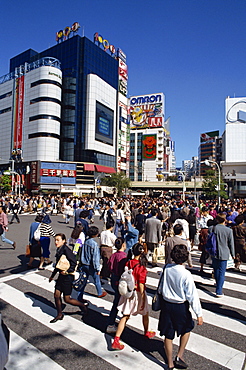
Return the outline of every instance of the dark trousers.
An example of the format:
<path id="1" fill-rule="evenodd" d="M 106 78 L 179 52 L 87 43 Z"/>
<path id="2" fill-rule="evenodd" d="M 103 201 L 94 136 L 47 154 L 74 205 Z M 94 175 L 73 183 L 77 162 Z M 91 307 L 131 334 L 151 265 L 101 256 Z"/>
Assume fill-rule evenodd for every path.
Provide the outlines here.
<path id="1" fill-rule="evenodd" d="M 102 260 L 103 262 L 100 275 L 102 279 L 103 278 L 109 278 L 110 276 L 110 272 L 108 268 L 108 261 L 110 257 L 112 254 L 112 247 L 106 246 L 107 245 L 102 245 L 100 248 Z"/>
<path id="2" fill-rule="evenodd" d="M 108 324 L 110 325 L 114 325 L 115 323 L 115 321 L 118 311 L 117 307 L 119 302 L 120 296 L 118 289 L 118 285 L 120 277 L 113 274 L 112 273 L 111 280 L 111 285 L 115 293 L 114 298 L 113 305 L 110 312 L 109 316 L 109 320 Z"/>
<path id="3" fill-rule="evenodd" d="M 13 213 L 10 223 L 12 223 L 14 220 L 15 218 L 17 222 L 20 223 L 20 221 L 17 213 Z"/>

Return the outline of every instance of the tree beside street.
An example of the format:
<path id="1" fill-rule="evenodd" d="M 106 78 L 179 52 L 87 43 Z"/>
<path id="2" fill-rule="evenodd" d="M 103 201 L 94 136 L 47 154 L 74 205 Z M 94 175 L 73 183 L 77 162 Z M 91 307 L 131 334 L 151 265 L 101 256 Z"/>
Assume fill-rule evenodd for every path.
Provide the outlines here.
<path id="1" fill-rule="evenodd" d="M 217 197 L 218 195 L 218 175 L 216 171 L 212 169 L 208 169 L 204 177 L 202 186 L 203 190 L 203 191 L 208 199 L 213 199 Z M 227 194 L 224 190 L 224 185 L 221 178 L 221 183 L 220 192 L 221 198 L 227 199 L 228 198 Z"/>
<path id="2" fill-rule="evenodd" d="M 0 186 L 2 193 L 8 193 L 11 189 L 11 177 L 8 175 L 2 175 L 0 179 Z"/>
<path id="3" fill-rule="evenodd" d="M 131 182 L 129 178 L 122 172 L 116 172 L 118 173 L 114 173 L 109 177 L 104 177 L 101 182 L 102 182 L 102 186 L 103 185 L 114 187 L 116 188 L 118 196 L 121 196 L 124 190 L 130 187 Z"/>

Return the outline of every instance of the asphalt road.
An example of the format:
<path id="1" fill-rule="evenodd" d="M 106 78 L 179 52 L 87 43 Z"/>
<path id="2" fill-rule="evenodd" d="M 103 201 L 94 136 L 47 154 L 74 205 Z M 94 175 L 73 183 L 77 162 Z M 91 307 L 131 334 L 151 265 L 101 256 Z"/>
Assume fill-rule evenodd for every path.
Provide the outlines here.
<path id="1" fill-rule="evenodd" d="M 25 248 L 28 241 L 29 226 L 34 219 L 35 215 L 20 215 L 20 224 L 15 223 L 9 226 L 8 238 L 16 241 L 16 251 L 4 243 L 0 242 L 0 309 L 5 322 L 11 330 L 10 362 L 6 366 L 7 370 L 18 369 L 42 369 L 46 367 L 50 370 L 63 369 L 125 369 L 157 369 L 166 368 L 162 339 L 157 330 L 158 313 L 150 311 L 150 328 L 157 331 L 157 336 L 151 340 L 144 339 L 140 316 L 132 317 L 122 335 L 122 340 L 126 347 L 122 352 L 114 352 L 109 349 L 113 337 L 104 333 L 107 325 L 107 317 L 111 307 L 113 296 L 111 286 L 106 281 L 103 287 L 109 294 L 102 299 L 96 298 L 96 291 L 93 284 L 87 284 L 86 295 L 90 303 L 89 315 L 82 321 L 80 313 L 77 308 L 69 305 L 64 306 L 65 320 L 52 324 L 48 323 L 55 314 L 54 301 L 53 295 L 54 287 L 48 280 L 52 270 L 51 265 L 43 271 L 31 270 L 27 271 L 26 266 L 28 260 L 25 256 Z M 203 308 L 204 326 L 195 326 L 185 353 L 185 359 L 191 369 L 208 370 L 222 370 L 226 369 L 241 370 L 245 367 L 246 319 L 246 266 L 241 273 L 231 270 L 227 271 L 224 289 L 225 297 L 220 299 L 214 297 L 214 282 L 211 276 L 211 268 L 207 265 L 205 277 L 198 273 L 200 252 L 196 250 L 192 253 L 193 265 L 192 274 L 196 284 Z M 149 303 L 158 283 L 159 274 L 162 264 L 155 268 L 148 268 L 147 292 Z M 68 238 L 72 232 L 73 219 L 70 220 L 70 225 L 66 225 L 61 215 L 51 216 L 54 232 L 63 232 Z M 51 259 L 54 260 L 55 246 L 52 240 L 51 245 Z M 102 223 L 97 216 L 94 221 L 96 226 L 102 227 Z M 178 340 L 174 340 L 174 351 L 177 351 Z"/>

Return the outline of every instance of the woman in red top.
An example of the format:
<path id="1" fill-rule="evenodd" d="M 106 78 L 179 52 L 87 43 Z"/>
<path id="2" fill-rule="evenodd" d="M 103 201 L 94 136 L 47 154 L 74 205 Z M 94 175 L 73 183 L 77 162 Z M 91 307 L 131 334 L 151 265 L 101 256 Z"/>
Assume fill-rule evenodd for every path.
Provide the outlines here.
<path id="1" fill-rule="evenodd" d="M 131 298 L 127 298 L 123 296 L 121 296 L 118 307 L 118 309 L 122 311 L 123 316 L 120 321 L 117 329 L 113 344 L 112 345 L 112 349 L 117 350 L 122 350 L 125 346 L 119 342 L 120 337 L 130 316 L 140 314 L 143 316 L 144 336 L 148 338 L 152 338 L 155 336 L 155 332 L 148 330 L 149 322 L 149 317 L 147 296 L 145 287 L 147 274 L 147 268 L 146 270 L 147 261 L 142 244 L 136 243 L 132 248 L 134 259 L 128 261 L 126 264 L 127 267 L 133 269 L 133 274 L 135 281 L 135 289 L 134 293 Z"/>

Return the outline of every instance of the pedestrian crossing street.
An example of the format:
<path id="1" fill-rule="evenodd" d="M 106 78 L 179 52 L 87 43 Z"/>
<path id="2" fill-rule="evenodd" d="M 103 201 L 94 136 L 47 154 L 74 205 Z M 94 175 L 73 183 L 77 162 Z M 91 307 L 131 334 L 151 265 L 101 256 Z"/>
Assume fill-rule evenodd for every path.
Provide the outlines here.
<path id="1" fill-rule="evenodd" d="M 107 317 L 111 308 L 113 296 L 109 294 L 101 300 L 95 296 L 95 289 L 92 283 L 88 284 L 85 296 L 90 302 L 90 308 L 89 315 L 82 321 L 77 308 L 67 305 L 64 311 L 65 316 L 63 320 L 51 325 L 50 319 L 57 314 L 53 302 L 54 282 L 49 283 L 48 278 L 53 267 L 49 267 L 44 271 L 33 270 L 15 275 L 7 276 L 0 279 L 0 299 L 2 315 L 11 332 L 11 340 L 9 360 L 6 369 L 39 369 L 47 367 L 51 370 L 62 369 L 83 369 L 87 368 L 100 369 L 125 369 L 156 369 L 166 368 L 162 339 L 157 331 L 158 321 L 158 313 L 150 311 L 150 329 L 157 332 L 156 337 L 152 340 L 143 339 L 141 316 L 131 317 L 123 334 L 122 341 L 125 345 L 124 350 L 119 352 L 110 351 L 112 336 L 104 333 L 107 323 Z M 212 267 L 206 266 L 204 277 L 198 273 L 200 252 L 195 249 L 192 253 L 193 265 L 192 274 L 195 281 L 202 304 L 203 310 L 204 326 L 196 326 L 191 334 L 185 354 L 185 360 L 189 365 L 189 369 L 225 369 L 240 370 L 245 369 L 246 329 L 246 265 L 241 273 L 229 269 L 226 273 L 226 281 L 224 285 L 225 296 L 219 299 L 215 297 L 214 281 L 211 277 Z M 148 269 L 147 288 L 148 300 L 150 304 L 158 282 L 161 265 L 157 267 Z M 109 293 L 113 293 L 110 285 L 106 282 L 104 287 Z M 174 341 L 174 353 L 178 342 L 177 337 Z"/>

